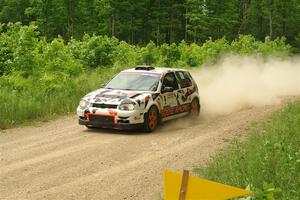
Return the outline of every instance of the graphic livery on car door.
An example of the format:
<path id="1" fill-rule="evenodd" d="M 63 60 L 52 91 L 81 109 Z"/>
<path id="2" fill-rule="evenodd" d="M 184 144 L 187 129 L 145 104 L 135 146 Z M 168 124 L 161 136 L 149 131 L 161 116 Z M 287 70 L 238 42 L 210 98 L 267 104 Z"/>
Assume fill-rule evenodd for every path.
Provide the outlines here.
<path id="1" fill-rule="evenodd" d="M 175 114 L 175 111 L 178 105 L 177 96 L 178 91 L 179 89 L 178 82 L 174 73 L 172 72 L 168 73 L 164 76 L 164 77 L 161 90 L 162 91 L 163 101 L 163 106 L 162 117 L 166 117 Z"/>
<path id="2" fill-rule="evenodd" d="M 183 105 L 190 104 L 192 100 L 191 96 L 195 91 L 196 90 L 195 86 L 192 81 L 188 72 L 180 71 L 176 71 L 176 76 L 178 80 L 180 87 L 178 99 L 178 103 L 179 105 Z"/>

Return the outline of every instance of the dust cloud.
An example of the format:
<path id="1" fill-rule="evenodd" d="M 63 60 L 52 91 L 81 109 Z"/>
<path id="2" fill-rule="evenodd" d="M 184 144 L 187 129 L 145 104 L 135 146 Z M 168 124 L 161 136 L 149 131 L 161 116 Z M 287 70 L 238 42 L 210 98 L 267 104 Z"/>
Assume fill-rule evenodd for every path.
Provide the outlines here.
<path id="1" fill-rule="evenodd" d="M 300 58 L 292 58 L 285 60 L 274 58 L 265 59 L 258 57 L 225 56 L 220 62 L 213 66 L 205 66 L 199 70 L 195 70 L 191 72 L 198 85 L 201 101 L 201 114 L 226 114 L 246 108 L 266 105 L 279 104 L 282 96 L 293 96 L 300 95 Z"/>

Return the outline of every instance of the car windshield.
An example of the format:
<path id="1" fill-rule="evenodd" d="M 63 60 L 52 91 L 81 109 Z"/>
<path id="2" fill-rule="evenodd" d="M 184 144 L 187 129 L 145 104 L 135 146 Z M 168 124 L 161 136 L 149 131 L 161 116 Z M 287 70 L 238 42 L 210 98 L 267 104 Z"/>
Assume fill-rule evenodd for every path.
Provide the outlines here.
<path id="1" fill-rule="evenodd" d="M 159 83 L 160 75 L 161 74 L 150 73 L 146 73 L 126 72 L 121 72 L 116 76 L 107 84 L 105 88 L 110 89 L 130 90 L 143 91 L 156 91 Z"/>

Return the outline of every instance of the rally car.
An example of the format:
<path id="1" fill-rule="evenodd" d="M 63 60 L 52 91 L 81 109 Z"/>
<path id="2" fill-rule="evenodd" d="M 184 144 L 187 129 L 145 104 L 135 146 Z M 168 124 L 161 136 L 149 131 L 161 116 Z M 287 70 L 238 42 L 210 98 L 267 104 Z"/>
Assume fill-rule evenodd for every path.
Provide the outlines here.
<path id="1" fill-rule="evenodd" d="M 196 83 L 188 71 L 180 69 L 164 68 L 159 68 L 148 66 L 138 66 L 134 68 L 122 71 L 106 84 L 99 89 L 90 93 L 83 97 L 77 109 L 77 113 L 79 117 L 79 124 L 84 125 L 89 128 L 100 127 L 104 128 L 125 129 L 142 129 L 148 132 L 154 131 L 161 122 L 180 117 L 189 114 L 193 117 L 197 117 L 200 112 L 200 99 Z"/>

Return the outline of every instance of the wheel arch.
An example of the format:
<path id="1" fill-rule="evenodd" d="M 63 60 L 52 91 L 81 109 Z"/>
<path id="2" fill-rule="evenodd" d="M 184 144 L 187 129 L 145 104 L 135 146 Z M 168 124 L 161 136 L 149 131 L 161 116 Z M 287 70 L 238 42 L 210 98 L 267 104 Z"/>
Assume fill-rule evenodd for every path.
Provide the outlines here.
<path id="1" fill-rule="evenodd" d="M 159 121 L 160 123 L 162 118 L 161 115 L 161 111 L 157 104 L 154 102 L 148 105 L 145 113 L 144 114 L 144 119 L 145 121 L 145 117 L 146 115 L 152 107 L 155 107 L 158 113 Z"/>

